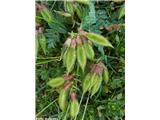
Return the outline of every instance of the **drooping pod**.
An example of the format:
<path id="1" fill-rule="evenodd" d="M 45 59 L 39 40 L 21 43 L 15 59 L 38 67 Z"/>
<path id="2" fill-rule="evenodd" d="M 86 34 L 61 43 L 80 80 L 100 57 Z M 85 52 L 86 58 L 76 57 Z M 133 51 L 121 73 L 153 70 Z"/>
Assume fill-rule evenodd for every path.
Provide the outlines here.
<path id="1" fill-rule="evenodd" d="M 108 69 L 102 62 L 101 65 L 103 68 L 103 74 L 102 74 L 104 82 L 107 84 L 109 80 L 109 74 Z"/>
<path id="2" fill-rule="evenodd" d="M 98 75 L 98 77 L 96 81 L 91 90 L 91 97 L 96 93 L 97 93 L 101 85 L 102 81 L 102 75 Z"/>
<path id="3" fill-rule="evenodd" d="M 89 92 L 97 80 L 98 76 L 98 75 L 95 74 L 97 73 L 93 73 L 90 80 L 90 83 Z"/>
<path id="4" fill-rule="evenodd" d="M 47 84 L 53 88 L 58 87 L 64 84 L 65 80 L 63 77 L 56 77 L 58 78 L 54 78 L 50 80 Z"/>
<path id="5" fill-rule="evenodd" d="M 92 76 L 91 75 L 93 74 L 89 73 L 85 76 L 85 77 L 82 82 L 82 85 L 83 93 L 85 93 L 89 90 L 91 81 L 90 80 Z"/>
<path id="6" fill-rule="evenodd" d="M 40 37 L 39 42 L 42 49 L 45 55 L 46 53 L 46 39 L 44 34 L 41 34 Z"/>
<path id="7" fill-rule="evenodd" d="M 84 72 L 84 71 L 86 64 L 87 59 L 86 56 L 85 49 L 84 49 L 82 40 L 80 36 L 78 35 L 76 39 L 77 47 L 77 60 L 83 72 Z"/>
<path id="8" fill-rule="evenodd" d="M 72 92 L 71 95 L 71 102 L 70 111 L 70 115 L 73 119 L 76 115 L 77 117 L 77 115 L 79 111 L 79 104 L 76 98 L 76 96 L 74 92 Z"/>
<path id="9" fill-rule="evenodd" d="M 35 43 L 35 49 L 36 57 L 37 57 L 39 49 L 39 43 L 38 34 L 36 30 Z"/>
<path id="10" fill-rule="evenodd" d="M 77 50 L 77 60 L 83 72 L 84 72 L 84 71 L 86 64 L 87 59 L 86 58 L 86 54 L 83 46 L 79 44 L 78 43 Z"/>
<path id="11" fill-rule="evenodd" d="M 63 50 L 61 54 L 63 57 L 62 56 L 63 59 L 63 63 L 65 67 L 66 65 L 66 59 L 69 47 L 70 47 L 71 41 L 72 39 L 71 38 L 67 38 L 67 39 L 64 44 L 63 49 L 62 47 Z"/>
<path id="12" fill-rule="evenodd" d="M 106 84 L 107 84 L 109 80 L 109 76 L 108 69 L 106 67 L 103 72 L 103 79 Z"/>
<path id="13" fill-rule="evenodd" d="M 67 61 L 66 57 L 67 59 L 67 55 L 69 48 L 70 47 L 66 47 L 64 52 L 62 53 L 63 55 L 63 63 L 65 67 L 67 62 L 66 59 Z"/>
<path id="14" fill-rule="evenodd" d="M 112 44 L 105 38 L 103 36 L 93 33 L 87 33 L 85 36 L 94 43 L 104 46 L 107 46 L 113 48 Z"/>
<path id="15" fill-rule="evenodd" d="M 85 42 L 84 43 L 84 47 L 87 58 L 91 60 L 94 60 L 94 55 L 95 57 L 94 51 L 91 44 L 87 41 Z"/>
<path id="16" fill-rule="evenodd" d="M 67 97 L 68 91 L 64 89 L 63 88 L 60 92 L 58 100 L 59 105 L 61 110 L 64 111 L 66 110 L 67 102 Z"/>
<path id="17" fill-rule="evenodd" d="M 76 59 L 76 49 L 75 51 L 76 44 L 74 40 L 72 40 L 71 45 L 68 50 L 67 54 L 66 55 L 66 59 L 65 57 L 66 61 L 67 72 L 70 73 L 74 67 L 74 66 Z"/>

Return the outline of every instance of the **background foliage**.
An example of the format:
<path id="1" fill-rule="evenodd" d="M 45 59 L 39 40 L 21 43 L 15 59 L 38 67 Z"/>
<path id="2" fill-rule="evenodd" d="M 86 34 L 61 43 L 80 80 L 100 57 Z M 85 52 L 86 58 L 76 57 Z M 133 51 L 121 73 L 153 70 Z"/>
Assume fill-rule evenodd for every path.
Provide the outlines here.
<path id="1" fill-rule="evenodd" d="M 114 1 L 98 1 L 100 2 L 94 1 L 89 6 L 81 4 L 77 4 L 77 8 L 80 7 L 82 8 L 81 16 L 75 13 L 70 17 L 66 17 L 59 12 L 67 13 L 64 7 L 64 1 L 40 1 L 50 10 L 54 17 L 54 22 L 49 24 L 44 20 L 41 17 L 37 11 L 36 14 L 36 23 L 39 23 L 44 29 L 44 33 L 46 38 L 47 46 L 46 50 L 46 54 L 44 54 L 43 50 L 39 49 L 38 55 L 36 61 L 36 111 L 37 117 L 47 118 L 52 117 L 62 119 L 63 114 L 60 110 L 57 102 L 55 102 L 58 96 L 58 91 L 51 88 L 46 84 L 50 78 L 60 76 L 65 73 L 66 70 L 61 59 L 61 55 L 62 47 L 65 41 L 69 35 L 72 31 L 77 32 L 80 27 L 87 31 L 97 33 L 107 37 L 114 47 L 114 49 L 106 48 L 101 46 L 95 45 L 94 49 L 96 52 L 96 58 L 100 58 L 106 65 L 108 67 L 110 80 L 109 79 L 108 85 L 104 84 L 101 87 L 98 93 L 89 101 L 85 117 L 86 120 L 120 120 L 124 119 L 124 100 L 125 96 L 124 92 L 125 80 L 124 76 L 125 74 L 125 47 L 125 32 L 124 25 L 125 21 L 124 16 L 121 16 L 123 7 L 124 9 L 124 2 L 122 1 L 118 2 Z M 80 109 L 81 113 L 83 112 L 85 103 L 87 96 L 85 96 L 82 102 L 82 109 Z M 79 94 L 78 99 L 80 99 L 81 92 L 81 88 L 78 90 Z"/>

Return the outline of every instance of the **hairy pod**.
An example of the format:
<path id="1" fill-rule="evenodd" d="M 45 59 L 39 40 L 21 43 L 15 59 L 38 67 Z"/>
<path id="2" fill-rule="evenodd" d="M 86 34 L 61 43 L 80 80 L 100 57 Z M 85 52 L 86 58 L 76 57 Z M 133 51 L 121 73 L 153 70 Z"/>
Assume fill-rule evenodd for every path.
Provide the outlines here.
<path id="1" fill-rule="evenodd" d="M 77 117 L 77 115 L 79 111 L 79 104 L 76 98 L 75 100 L 72 100 L 71 102 L 70 111 L 70 115 L 73 119 L 76 115 Z"/>
<path id="2" fill-rule="evenodd" d="M 91 89 L 95 84 L 98 78 L 98 75 L 95 73 L 93 73 L 90 80 L 90 83 L 89 92 Z"/>
<path id="3" fill-rule="evenodd" d="M 52 17 L 52 13 L 43 5 L 42 4 L 43 8 L 40 10 L 40 13 L 45 21 L 49 23 L 50 23 L 53 21 Z"/>
<path id="4" fill-rule="evenodd" d="M 84 46 L 85 52 L 88 59 L 93 60 L 94 60 L 94 54 L 95 56 L 94 51 L 90 43 L 86 42 L 85 41 Z"/>
<path id="5" fill-rule="evenodd" d="M 91 97 L 96 93 L 97 93 L 101 85 L 102 81 L 102 75 L 98 75 L 98 77 L 96 81 L 91 90 Z"/>
<path id="6" fill-rule="evenodd" d="M 66 62 L 67 72 L 70 73 L 74 67 L 74 66 L 76 59 L 76 53 L 75 48 L 69 47 L 69 49 L 66 55 Z"/>
<path id="7" fill-rule="evenodd" d="M 85 50 L 83 46 L 78 44 L 77 49 L 77 60 L 79 64 L 82 69 L 83 73 L 86 65 L 87 60 Z"/>
<path id="8" fill-rule="evenodd" d="M 41 47 L 44 53 L 45 55 L 46 53 L 46 39 L 44 34 L 41 34 L 39 41 Z"/>
<path id="9" fill-rule="evenodd" d="M 86 37 L 90 40 L 95 43 L 103 46 L 107 46 L 113 48 L 113 47 L 109 41 L 107 39 L 100 35 L 93 33 L 89 33 L 85 35 L 87 36 Z"/>
<path id="10" fill-rule="evenodd" d="M 106 84 L 107 84 L 109 80 L 109 76 L 108 69 L 106 67 L 103 72 L 103 79 Z"/>
<path id="11" fill-rule="evenodd" d="M 82 82 L 82 85 L 83 93 L 85 93 L 89 90 L 90 86 L 91 74 L 92 73 L 88 73 L 85 77 Z"/>
<path id="12" fill-rule="evenodd" d="M 54 78 L 50 80 L 47 84 L 53 88 L 58 87 L 64 84 L 65 81 L 63 77 L 56 77 L 58 78 Z"/>
<path id="13" fill-rule="evenodd" d="M 59 105 L 61 110 L 64 111 L 66 110 L 67 102 L 67 96 L 68 92 L 64 89 L 63 88 L 60 92 L 58 100 Z"/>
<path id="14" fill-rule="evenodd" d="M 102 63 L 99 64 L 103 67 L 103 72 L 102 76 L 103 74 L 103 79 L 106 84 L 108 83 L 109 79 L 109 73 L 107 67 Z"/>
<path id="15" fill-rule="evenodd" d="M 65 67 L 66 65 L 67 55 L 69 47 L 66 46 L 66 48 L 64 52 L 63 53 L 63 63 Z"/>
<path id="16" fill-rule="evenodd" d="M 39 49 L 39 40 L 37 35 L 36 34 L 35 43 L 35 47 L 36 57 L 37 57 Z"/>

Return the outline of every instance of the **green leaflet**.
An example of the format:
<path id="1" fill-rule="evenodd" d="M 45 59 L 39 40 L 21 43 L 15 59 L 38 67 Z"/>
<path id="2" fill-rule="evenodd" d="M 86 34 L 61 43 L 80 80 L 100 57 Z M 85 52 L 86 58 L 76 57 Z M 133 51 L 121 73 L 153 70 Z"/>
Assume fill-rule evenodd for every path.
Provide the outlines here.
<path id="1" fill-rule="evenodd" d="M 56 77 L 58 78 L 54 78 L 50 80 L 47 84 L 53 88 L 61 86 L 63 84 L 64 84 L 65 81 L 63 77 Z"/>
<path id="2" fill-rule="evenodd" d="M 45 21 L 49 23 L 51 23 L 53 21 L 52 17 L 52 13 L 45 7 L 40 11 L 40 13 Z"/>
<path id="3" fill-rule="evenodd" d="M 85 77 L 83 81 L 82 80 L 82 85 L 83 93 L 85 93 L 89 90 L 90 86 L 90 84 L 91 74 L 89 72 Z"/>
<path id="4" fill-rule="evenodd" d="M 77 48 L 77 59 L 79 64 L 82 69 L 83 73 L 86 65 L 87 58 L 86 60 L 86 54 L 83 46 L 82 45 L 78 45 Z"/>
<path id="5" fill-rule="evenodd" d="M 90 43 L 86 42 L 85 41 L 84 46 L 86 55 L 88 59 L 93 60 L 94 60 L 94 54 L 95 56 L 94 51 Z"/>
<path id="6" fill-rule="evenodd" d="M 75 62 L 76 58 L 76 52 L 74 48 L 70 47 L 67 53 L 66 58 L 66 62 L 67 72 L 70 73 L 74 67 Z"/>
<path id="7" fill-rule="evenodd" d="M 44 34 L 42 34 L 39 40 L 40 45 L 44 53 L 45 55 L 46 53 L 46 39 Z"/>
<path id="8" fill-rule="evenodd" d="M 91 90 L 91 97 L 96 93 L 97 93 L 99 89 L 102 82 L 102 75 L 99 75 L 96 82 L 95 83 Z"/>
<path id="9" fill-rule="evenodd" d="M 100 45 L 105 46 L 112 47 L 113 49 L 113 47 L 109 41 L 107 39 L 100 35 L 93 33 L 89 33 L 85 35 L 87 36 L 86 37 L 93 42 Z"/>
<path id="10" fill-rule="evenodd" d="M 109 77 L 108 69 L 106 67 L 103 72 L 103 78 L 106 84 L 108 83 Z"/>
<path id="11" fill-rule="evenodd" d="M 60 92 L 58 100 L 59 105 L 62 111 L 65 111 L 67 103 L 67 90 L 66 92 L 63 88 Z"/>
<path id="12" fill-rule="evenodd" d="M 125 7 L 123 6 L 120 8 L 119 15 L 118 19 L 121 19 L 125 14 Z"/>
<path id="13" fill-rule="evenodd" d="M 71 101 L 70 114 L 73 119 L 78 113 L 79 109 L 79 104 L 77 100 L 73 100 L 75 101 Z"/>

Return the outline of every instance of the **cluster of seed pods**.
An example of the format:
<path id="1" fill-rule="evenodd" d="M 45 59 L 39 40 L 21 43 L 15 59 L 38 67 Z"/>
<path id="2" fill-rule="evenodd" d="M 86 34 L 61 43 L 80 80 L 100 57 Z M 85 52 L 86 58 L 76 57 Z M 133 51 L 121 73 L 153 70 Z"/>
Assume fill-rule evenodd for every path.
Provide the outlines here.
<path id="1" fill-rule="evenodd" d="M 100 87 L 103 80 L 106 81 L 108 81 L 108 71 L 104 64 L 100 62 L 101 63 L 96 64 L 92 64 L 90 67 L 90 69 L 91 69 L 89 73 L 87 73 L 87 74 L 82 82 L 83 93 L 89 92 L 91 95 L 92 96 L 96 93 L 97 93 Z"/>
<path id="2" fill-rule="evenodd" d="M 73 91 L 71 89 L 72 86 L 72 82 L 74 78 L 73 75 L 66 75 L 66 73 L 63 77 L 59 77 L 52 79 L 48 82 L 48 85 L 52 87 L 53 88 L 55 88 L 62 87 L 60 91 L 58 99 L 59 106 L 63 112 L 64 111 L 65 111 L 67 107 L 67 106 L 69 103 L 71 107 L 70 108 L 70 113 L 71 117 L 75 118 L 74 117 L 78 114 L 78 108 L 79 104 L 77 99 L 76 96 L 75 92 Z M 70 94 L 70 100 L 69 97 L 69 92 Z M 71 92 L 69 91 L 71 90 Z"/>
<path id="3" fill-rule="evenodd" d="M 83 30 L 79 30 L 79 32 L 73 36 L 72 37 L 70 36 L 66 41 L 64 45 L 64 51 L 62 52 L 63 58 L 63 63 L 67 70 L 67 74 L 62 77 L 58 77 L 50 80 L 48 83 L 52 88 L 59 87 L 63 86 L 62 87 L 60 91 L 58 100 L 59 104 L 60 107 L 62 111 L 65 111 L 68 104 L 70 105 L 70 115 L 72 118 L 76 118 L 80 108 L 75 92 L 72 89 L 72 84 L 74 84 L 74 79 L 73 75 L 70 75 L 72 72 L 75 66 L 76 61 L 77 61 L 85 76 L 81 83 L 84 95 L 88 91 L 91 96 L 91 97 L 97 93 L 101 85 L 103 80 L 106 84 L 107 83 L 109 79 L 108 74 L 108 70 L 106 66 L 101 62 L 94 64 L 90 65 L 90 72 L 85 75 L 84 71 L 85 71 L 86 63 L 88 58 L 93 63 L 95 63 L 94 59 L 95 55 L 93 48 L 93 44 L 103 45 L 104 46 L 113 47 L 107 39 L 100 35 L 93 33 L 89 33 Z M 70 93 L 70 98 L 68 101 L 68 97 Z"/>
<path id="4" fill-rule="evenodd" d="M 83 31 L 82 30 L 81 32 L 79 32 L 76 36 L 72 38 L 70 37 L 66 40 L 65 44 L 66 50 L 63 55 L 63 62 L 67 69 L 68 74 L 69 73 L 74 69 L 74 65 L 76 61 L 77 59 L 77 61 L 80 66 L 83 72 L 85 70 L 86 62 L 87 62 L 87 58 L 91 60 L 95 59 L 94 58 L 94 51 L 92 47 L 92 44 L 89 42 L 88 41 L 83 35 L 82 37 L 82 33 L 83 32 L 83 34 L 87 34 L 87 33 Z"/>
<path id="5" fill-rule="evenodd" d="M 94 51 L 93 47 L 93 43 L 96 44 L 102 45 L 104 46 L 113 47 L 107 39 L 100 35 L 93 33 L 89 33 L 81 29 L 74 37 L 69 37 L 66 41 L 64 45 L 66 50 L 65 51 L 63 54 L 63 62 L 67 69 L 67 72 L 70 73 L 74 69 L 74 65 L 76 61 L 76 59 L 81 68 L 83 72 L 84 72 L 87 60 L 88 59 L 92 61 L 94 61 L 95 54 Z"/>

